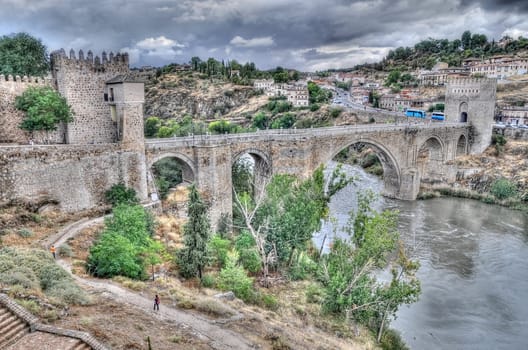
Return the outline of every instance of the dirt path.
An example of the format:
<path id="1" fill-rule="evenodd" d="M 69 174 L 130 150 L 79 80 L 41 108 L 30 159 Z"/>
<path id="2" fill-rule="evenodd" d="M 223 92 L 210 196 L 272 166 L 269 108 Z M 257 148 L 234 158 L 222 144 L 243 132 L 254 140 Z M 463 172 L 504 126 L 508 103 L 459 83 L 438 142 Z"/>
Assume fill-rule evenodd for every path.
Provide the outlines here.
<path id="1" fill-rule="evenodd" d="M 151 311 L 153 307 L 153 300 L 140 294 L 128 290 L 108 280 L 102 279 L 93 279 L 83 278 L 72 274 L 72 277 L 80 284 L 97 290 L 104 291 L 106 295 L 120 303 L 128 304 L 165 321 L 173 322 L 187 326 L 192 329 L 194 334 L 199 338 L 208 342 L 211 348 L 219 350 L 236 349 L 250 349 L 254 348 L 249 341 L 240 334 L 234 332 L 220 327 L 212 320 L 192 314 L 184 312 L 166 305 L 161 305 L 159 312 Z M 46 242 L 48 246 L 53 244 L 57 247 L 66 242 L 68 238 L 73 237 L 86 228 L 103 222 L 104 217 L 89 220 L 84 219 L 70 225 Z M 67 271 L 71 273 L 71 263 L 58 257 L 56 262 Z"/>

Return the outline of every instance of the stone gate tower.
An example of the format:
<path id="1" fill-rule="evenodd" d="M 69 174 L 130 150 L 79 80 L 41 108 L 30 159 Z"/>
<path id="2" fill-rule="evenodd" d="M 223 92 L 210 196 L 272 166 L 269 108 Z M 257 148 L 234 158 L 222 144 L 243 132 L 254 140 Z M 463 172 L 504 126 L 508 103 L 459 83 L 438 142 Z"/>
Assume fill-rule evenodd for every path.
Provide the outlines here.
<path id="1" fill-rule="evenodd" d="M 473 138 L 470 150 L 470 153 L 476 154 L 481 153 L 490 145 L 491 141 L 496 99 L 496 79 L 480 78 L 459 78 L 448 81 L 446 88 L 446 99 L 445 107 L 446 121 L 451 122 L 468 122 L 473 128 Z"/>
<path id="2" fill-rule="evenodd" d="M 116 142 L 117 126 L 112 120 L 108 106 L 104 99 L 103 92 L 105 88 L 105 83 L 116 76 L 129 73 L 128 54 L 107 54 L 103 52 L 101 58 L 93 55 L 92 51 L 88 51 L 86 57 L 81 49 L 76 58 L 74 50 L 70 50 L 69 57 L 66 56 L 65 51 L 62 49 L 51 54 L 52 76 L 55 87 L 67 100 L 72 107 L 74 114 L 74 121 L 67 124 L 66 143 L 73 144 L 87 144 L 110 143 Z"/>

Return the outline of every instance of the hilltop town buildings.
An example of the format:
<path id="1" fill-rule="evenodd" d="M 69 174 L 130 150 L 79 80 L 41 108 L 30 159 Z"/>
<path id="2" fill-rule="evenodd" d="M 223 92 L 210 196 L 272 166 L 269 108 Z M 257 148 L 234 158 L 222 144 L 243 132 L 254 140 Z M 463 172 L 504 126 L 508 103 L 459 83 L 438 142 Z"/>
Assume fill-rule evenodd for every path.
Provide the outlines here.
<path id="1" fill-rule="evenodd" d="M 285 96 L 290 103 L 295 107 L 305 107 L 309 105 L 309 94 L 308 89 L 306 84 L 301 85 L 285 84 L 276 84 L 273 79 L 262 79 L 258 80 L 255 80 L 253 85 L 255 89 L 259 89 L 264 91 L 267 96 L 272 97 Z"/>

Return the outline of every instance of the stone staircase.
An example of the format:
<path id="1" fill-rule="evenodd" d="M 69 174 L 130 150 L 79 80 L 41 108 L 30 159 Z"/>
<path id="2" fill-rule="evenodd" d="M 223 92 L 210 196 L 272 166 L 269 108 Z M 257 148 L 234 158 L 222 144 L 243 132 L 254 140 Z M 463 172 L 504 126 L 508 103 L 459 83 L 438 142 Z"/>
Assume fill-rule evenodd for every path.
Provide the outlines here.
<path id="1" fill-rule="evenodd" d="M 30 325 L 25 321 L 13 313 L 7 308 L 0 304 L 0 349 L 5 349 L 16 342 L 30 332 Z"/>
<path id="2" fill-rule="evenodd" d="M 0 350 L 54 350 L 58 349 L 65 350 L 108 350 L 108 348 L 100 343 L 92 336 L 88 333 L 65 329 L 43 324 L 38 321 L 38 319 L 7 296 L 7 295 L 0 293 Z"/>

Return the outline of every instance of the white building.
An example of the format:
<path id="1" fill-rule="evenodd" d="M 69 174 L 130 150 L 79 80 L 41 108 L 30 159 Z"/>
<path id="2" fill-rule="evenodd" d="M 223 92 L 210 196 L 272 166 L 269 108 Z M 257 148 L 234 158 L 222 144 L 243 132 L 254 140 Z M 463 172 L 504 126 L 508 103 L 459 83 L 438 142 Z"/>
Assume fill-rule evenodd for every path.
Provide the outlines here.
<path id="1" fill-rule="evenodd" d="M 292 103 L 293 107 L 304 107 L 309 105 L 309 94 L 307 84 L 298 84 L 294 85 L 286 84 L 275 84 L 272 79 L 265 79 L 261 80 L 254 80 L 254 88 L 263 90 L 267 96 L 271 97 L 278 96 L 285 96 L 288 102 Z"/>

